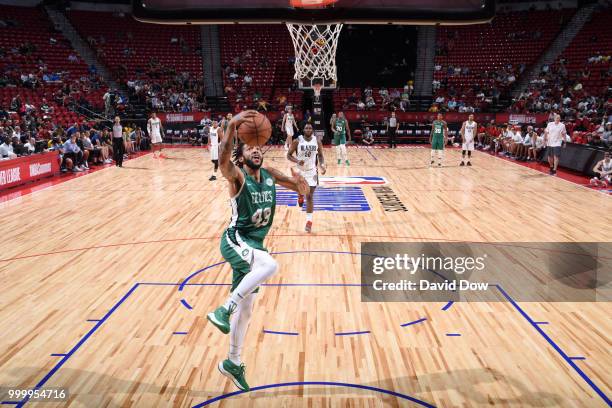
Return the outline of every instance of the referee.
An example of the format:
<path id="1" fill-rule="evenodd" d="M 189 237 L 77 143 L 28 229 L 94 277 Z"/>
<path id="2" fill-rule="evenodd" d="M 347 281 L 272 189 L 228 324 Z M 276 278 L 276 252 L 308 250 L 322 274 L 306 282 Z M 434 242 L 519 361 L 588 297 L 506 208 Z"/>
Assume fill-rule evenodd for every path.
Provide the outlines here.
<path id="1" fill-rule="evenodd" d="M 120 118 L 117 116 L 114 121 L 112 133 L 112 139 L 114 158 L 116 166 L 122 167 L 122 165 L 124 154 L 124 149 L 123 130 L 122 126 L 120 122 Z"/>
<path id="2" fill-rule="evenodd" d="M 388 139 L 389 147 L 392 148 L 395 146 L 396 149 L 397 147 L 396 137 L 396 133 L 399 127 L 399 122 L 397 121 L 396 114 L 395 112 L 392 112 L 391 116 L 387 122 L 387 125 L 386 132 L 388 135 Z"/>

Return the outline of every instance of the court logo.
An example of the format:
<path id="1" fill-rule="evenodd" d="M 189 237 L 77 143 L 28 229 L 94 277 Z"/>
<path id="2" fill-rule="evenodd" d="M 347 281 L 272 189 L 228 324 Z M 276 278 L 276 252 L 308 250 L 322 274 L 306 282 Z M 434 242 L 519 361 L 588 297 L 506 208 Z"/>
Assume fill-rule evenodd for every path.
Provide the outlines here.
<path id="1" fill-rule="evenodd" d="M 372 188 L 377 198 L 383 207 L 385 212 L 407 212 L 408 210 L 405 206 L 390 187 L 386 186 L 378 186 Z"/>
<path id="2" fill-rule="evenodd" d="M 360 212 L 371 210 L 369 203 L 361 187 L 359 186 L 336 186 L 334 187 L 320 187 L 315 190 L 314 199 L 314 211 L 320 211 Z M 284 205 L 294 207 L 298 205 L 297 200 L 297 193 L 283 188 L 276 188 L 276 201 L 277 205 Z M 306 211 L 305 203 L 301 210 Z"/>
<path id="3" fill-rule="evenodd" d="M 383 177 L 375 176 L 324 176 L 320 178 L 320 183 L 324 185 L 382 185 L 387 184 L 387 180 Z"/>

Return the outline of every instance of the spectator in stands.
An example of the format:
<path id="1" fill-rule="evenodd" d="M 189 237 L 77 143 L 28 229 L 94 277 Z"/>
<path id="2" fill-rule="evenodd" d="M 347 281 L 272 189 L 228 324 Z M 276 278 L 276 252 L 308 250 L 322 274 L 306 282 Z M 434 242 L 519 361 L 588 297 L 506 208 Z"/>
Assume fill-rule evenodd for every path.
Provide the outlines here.
<path id="1" fill-rule="evenodd" d="M 35 152 L 36 148 L 36 142 L 35 138 L 29 138 L 25 144 L 24 145 L 25 152 L 27 152 L 27 154 L 31 154 Z"/>
<path id="2" fill-rule="evenodd" d="M 63 145 L 62 149 L 63 151 L 63 156 L 64 160 L 69 159 L 73 165 L 72 170 L 74 172 L 80 172 L 85 170 L 80 166 L 83 162 L 83 152 L 76 143 L 77 137 L 79 133 L 75 131 L 70 137 Z"/>
<path id="3" fill-rule="evenodd" d="M 370 95 L 366 96 L 365 104 L 367 109 L 369 110 L 374 109 L 376 105 L 375 101 L 373 97 L 370 92 Z"/>
<path id="4" fill-rule="evenodd" d="M 362 139 L 362 143 L 367 146 L 371 146 L 374 142 L 374 138 L 373 133 L 368 126 L 367 128 L 366 126 Z"/>
<path id="5" fill-rule="evenodd" d="M 544 146 L 544 138 L 543 134 L 538 135 L 535 131 L 531 133 L 531 144 L 528 150 L 528 160 L 533 160 L 537 162 L 539 158 L 540 153 Z"/>
<path id="6" fill-rule="evenodd" d="M 606 148 L 611 148 L 612 146 L 612 123 L 607 121 L 606 126 L 601 138 L 603 143 Z"/>
<path id="7" fill-rule="evenodd" d="M 87 130 L 82 133 L 80 140 L 80 146 L 84 154 L 84 165 L 85 169 L 89 169 L 88 158 L 91 157 L 94 164 L 101 162 L 101 149 L 96 147 L 93 143 L 90 137 L 91 131 Z"/>
<path id="8" fill-rule="evenodd" d="M 8 137 L 6 137 L 4 141 L 0 146 L 0 159 L 4 160 L 7 159 L 11 159 L 17 157 L 17 156 L 14 152 L 12 139 Z"/>

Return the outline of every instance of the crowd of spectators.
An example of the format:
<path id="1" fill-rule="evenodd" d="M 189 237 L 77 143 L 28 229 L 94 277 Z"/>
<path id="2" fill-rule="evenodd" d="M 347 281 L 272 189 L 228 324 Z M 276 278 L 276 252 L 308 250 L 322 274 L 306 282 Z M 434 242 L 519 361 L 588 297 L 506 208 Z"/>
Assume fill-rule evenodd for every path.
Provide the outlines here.
<path id="1" fill-rule="evenodd" d="M 66 128 L 49 120 L 39 123 L 36 117 L 25 115 L 13 119 L 11 113 L 0 109 L 0 160 L 6 160 L 37 153 L 52 151 L 59 151 L 61 162 L 60 167 L 62 172 L 72 171 L 77 172 L 88 170 L 90 165 L 112 164 L 113 148 L 110 130 L 106 124 L 101 122 L 92 122 L 74 123 Z M 127 156 L 143 149 L 149 149 L 150 145 L 149 139 L 139 127 L 133 124 L 123 127 L 124 150 Z"/>
<path id="2" fill-rule="evenodd" d="M 206 111 L 208 110 L 203 80 L 198 78 L 193 78 L 188 72 L 183 72 L 169 77 L 157 79 L 145 78 L 131 79 L 126 82 L 129 95 L 139 102 L 146 105 L 148 109 L 161 112 L 179 112 Z"/>
<path id="3" fill-rule="evenodd" d="M 414 91 L 414 83 L 411 79 L 401 88 L 393 88 L 389 89 L 385 87 L 378 88 L 375 92 L 371 86 L 366 87 L 362 90 L 356 90 L 350 95 L 342 101 L 342 110 L 373 111 L 408 111 L 410 106 L 410 99 Z"/>

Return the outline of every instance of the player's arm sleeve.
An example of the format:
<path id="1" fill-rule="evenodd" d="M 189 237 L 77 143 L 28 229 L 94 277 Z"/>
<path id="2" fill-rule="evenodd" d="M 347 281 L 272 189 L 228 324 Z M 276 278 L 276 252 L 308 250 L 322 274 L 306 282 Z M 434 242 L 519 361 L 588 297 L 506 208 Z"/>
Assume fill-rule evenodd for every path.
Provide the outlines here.
<path id="1" fill-rule="evenodd" d="M 348 138 L 349 141 L 352 140 L 351 133 L 350 124 L 349 126 L 349 122 L 346 118 L 345 120 L 346 124 L 346 131 Z"/>

